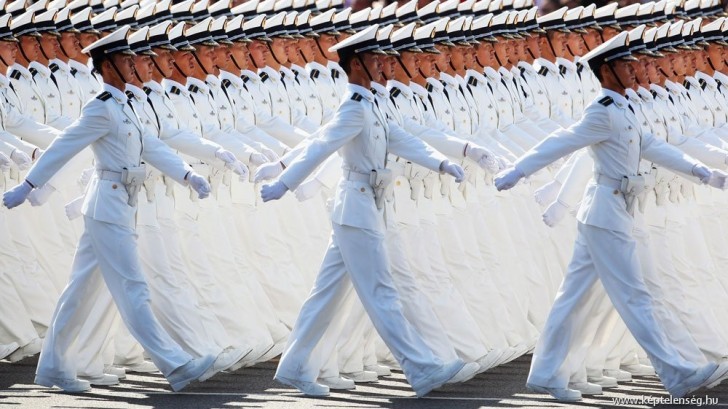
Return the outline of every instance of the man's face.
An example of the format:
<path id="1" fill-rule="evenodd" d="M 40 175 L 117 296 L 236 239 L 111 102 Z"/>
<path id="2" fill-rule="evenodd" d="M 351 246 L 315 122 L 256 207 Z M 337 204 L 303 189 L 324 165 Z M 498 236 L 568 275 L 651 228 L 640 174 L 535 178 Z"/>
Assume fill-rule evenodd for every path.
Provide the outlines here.
<path id="1" fill-rule="evenodd" d="M 495 54 L 498 58 L 499 63 L 498 61 L 497 65 L 499 66 L 504 65 L 502 66 L 508 65 L 509 61 L 509 46 L 510 40 L 505 39 L 501 37 L 497 37 L 499 42 L 494 43 L 493 47 Z"/>
<path id="2" fill-rule="evenodd" d="M 534 34 L 526 39 L 527 54 L 530 56 L 532 54 L 534 59 L 539 58 L 541 54 L 540 49 L 540 45 L 542 34 L 537 34 L 539 35 Z"/>
<path id="3" fill-rule="evenodd" d="M 551 46 L 556 57 L 568 56 L 566 46 L 567 43 L 566 34 L 557 30 L 549 31 L 547 35 L 550 40 Z M 548 44 L 545 45 L 548 47 Z"/>
<path id="4" fill-rule="evenodd" d="M 463 52 L 465 47 L 459 45 L 455 47 L 451 47 L 451 62 L 454 68 L 460 70 L 464 65 L 464 56 Z"/>
<path id="5" fill-rule="evenodd" d="M 671 54 L 672 64 L 672 69 L 677 75 L 681 76 L 686 74 L 686 60 L 682 52 Z"/>
<path id="6" fill-rule="evenodd" d="M 30 36 L 24 35 L 19 38 L 21 47 L 26 57 L 31 61 L 37 61 L 40 53 L 40 44 L 37 37 Z"/>
<path id="7" fill-rule="evenodd" d="M 408 51 L 402 51 L 399 58 L 406 69 L 412 76 L 416 75 L 418 67 L 418 58 L 421 53 L 415 53 Z"/>
<path id="8" fill-rule="evenodd" d="M 673 75 L 672 60 L 672 54 L 666 52 L 664 57 L 657 59 L 656 63 L 658 70 L 660 70 L 663 75 L 666 75 L 666 79 L 670 79 Z"/>
<path id="9" fill-rule="evenodd" d="M 722 71 L 725 67 L 724 50 L 724 46 L 714 43 L 710 43 L 706 51 L 711 64 L 714 69 L 718 71 Z"/>
<path id="10" fill-rule="evenodd" d="M 568 34 L 568 47 L 571 52 L 574 56 L 583 56 L 587 52 L 585 43 L 583 39 L 582 34 L 575 32 L 571 32 L 573 33 Z"/>
<path id="11" fill-rule="evenodd" d="M 639 85 L 645 87 L 649 87 L 649 79 L 646 64 L 651 62 L 652 58 L 641 54 L 638 58 L 638 61 L 630 63 L 635 73 L 636 83 L 635 88 Z"/>
<path id="12" fill-rule="evenodd" d="M 629 88 L 634 88 L 636 81 L 636 73 L 632 63 L 633 62 L 621 60 L 616 60 L 618 61 L 613 62 L 614 71 L 624 87 Z"/>
<path id="13" fill-rule="evenodd" d="M 485 66 L 493 67 L 497 67 L 498 64 L 495 58 L 495 52 L 492 43 L 486 42 L 481 42 L 477 49 L 477 57 L 479 62 Z"/>
<path id="14" fill-rule="evenodd" d="M 661 82 L 660 74 L 657 68 L 657 59 L 654 57 L 649 57 L 645 59 L 645 66 L 647 71 L 647 75 L 649 83 L 654 83 L 656 84 Z"/>
<path id="15" fill-rule="evenodd" d="M 440 44 L 436 44 L 435 48 L 440 51 L 440 54 L 435 54 L 434 56 L 435 64 L 436 62 L 438 72 L 445 72 L 448 70 L 451 56 L 450 47 L 445 45 Z"/>
<path id="16" fill-rule="evenodd" d="M 215 47 L 204 45 L 196 45 L 196 55 L 201 67 L 205 74 L 213 74 L 216 68 L 216 58 Z"/>
<path id="17" fill-rule="evenodd" d="M 175 60 L 173 56 L 171 51 L 164 49 L 158 48 L 154 50 L 159 56 L 153 58 L 160 70 L 163 77 L 171 77 L 173 73 Z"/>
<path id="18" fill-rule="evenodd" d="M 193 55 L 190 51 L 177 51 L 172 54 L 173 58 L 173 61 L 176 61 L 177 66 L 182 70 L 181 74 L 185 76 L 191 75 L 194 71 L 195 67 L 195 63 Z"/>
<path id="19" fill-rule="evenodd" d="M 313 61 L 316 55 L 317 47 L 315 38 L 308 37 L 299 40 L 299 45 L 301 53 L 303 53 L 303 56 L 307 62 Z"/>
<path id="20" fill-rule="evenodd" d="M 58 37 L 52 35 L 48 33 L 43 33 L 40 39 L 40 45 L 46 57 L 50 60 L 56 58 L 60 50 L 59 47 Z"/>
<path id="21" fill-rule="evenodd" d="M 249 58 L 249 52 L 246 43 L 240 42 L 235 42 L 234 45 L 229 48 L 231 52 L 231 58 L 236 62 L 237 66 L 241 69 L 246 69 L 250 65 Z"/>
<path id="22" fill-rule="evenodd" d="M 232 66 L 232 54 L 230 46 L 221 44 L 219 47 L 214 47 L 215 57 L 215 67 L 214 71 L 215 75 L 219 74 L 219 69 L 221 68 L 226 69 Z"/>
<path id="23" fill-rule="evenodd" d="M 382 63 L 382 82 L 389 80 L 394 78 L 395 67 L 397 63 L 395 56 L 388 55 L 386 56 L 382 56 L 380 59 Z"/>
<path id="24" fill-rule="evenodd" d="M 111 56 L 111 61 L 107 61 L 108 64 L 112 61 L 123 77 L 122 80 L 126 82 L 134 76 L 135 68 L 134 60 L 132 56 L 121 54 L 116 54 Z M 110 69 L 113 70 L 113 68 Z"/>
<path id="25" fill-rule="evenodd" d="M 314 41 L 317 41 L 319 46 L 323 53 L 323 55 L 327 60 L 334 61 L 338 61 L 338 57 L 337 53 L 332 53 L 328 52 L 328 49 L 337 43 L 337 39 L 335 36 L 327 34 L 322 34 Z"/>
<path id="26" fill-rule="evenodd" d="M 612 27 L 606 26 L 608 27 L 603 27 L 602 36 L 603 41 L 607 41 L 620 33 L 620 31 Z"/>
<path id="27" fill-rule="evenodd" d="M 247 46 L 250 53 L 251 59 L 254 61 L 256 66 L 261 68 L 267 65 L 267 61 L 268 47 L 264 42 L 255 40 Z"/>
<path id="28" fill-rule="evenodd" d="M 439 71 L 437 68 L 436 61 L 439 55 L 431 53 L 424 53 L 418 57 L 419 61 L 419 68 L 423 77 L 426 78 L 437 78 L 439 75 Z"/>
<path id="29" fill-rule="evenodd" d="M 17 43 L 13 42 L 5 41 L 0 41 L 0 56 L 5 63 L 9 66 L 15 63 L 16 55 L 18 50 Z"/>
<path id="30" fill-rule="evenodd" d="M 280 64 L 284 64 L 288 62 L 288 58 L 287 53 L 288 55 L 289 45 L 288 40 L 280 38 L 273 38 L 271 45 L 272 52 L 274 57 Z"/>
<path id="31" fill-rule="evenodd" d="M 372 77 L 372 81 L 378 82 L 382 81 L 382 64 L 380 60 L 380 55 L 372 53 L 364 53 L 362 56 L 362 60 L 369 73 Z"/>
<path id="32" fill-rule="evenodd" d="M 152 57 L 145 55 L 138 55 L 133 58 L 134 64 L 134 68 L 142 83 L 145 83 L 152 80 L 153 72 L 154 68 L 153 64 Z"/>
<path id="33" fill-rule="evenodd" d="M 600 32 L 597 30 L 592 28 L 588 28 L 586 34 L 582 34 L 582 37 L 587 48 L 591 50 L 595 48 L 602 43 Z"/>
<path id="34" fill-rule="evenodd" d="M 99 35 L 98 34 L 86 33 L 77 34 L 80 43 L 81 49 L 85 48 L 91 44 L 99 39 Z"/>
<path id="35" fill-rule="evenodd" d="M 76 34 L 67 32 L 63 32 L 59 41 L 62 49 L 65 53 L 68 58 L 74 58 L 80 53 L 82 49 L 80 43 Z"/>

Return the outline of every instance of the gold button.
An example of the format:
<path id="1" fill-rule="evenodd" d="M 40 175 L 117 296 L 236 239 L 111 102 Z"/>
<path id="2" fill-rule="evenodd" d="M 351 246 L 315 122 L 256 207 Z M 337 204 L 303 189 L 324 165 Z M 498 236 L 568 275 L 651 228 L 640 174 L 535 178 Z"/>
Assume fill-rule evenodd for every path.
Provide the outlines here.
<path id="1" fill-rule="evenodd" d="M 615 189 L 613 193 L 615 195 L 619 194 L 619 190 L 617 190 Z"/>
<path id="2" fill-rule="evenodd" d="M 116 189 L 119 187 L 115 184 L 113 184 L 112 187 L 112 189 Z"/>
<path id="3" fill-rule="evenodd" d="M 367 190 L 363 187 L 361 188 L 360 189 L 361 192 L 365 192 Z"/>
<path id="4" fill-rule="evenodd" d="M 399 181 L 396 181 L 396 185 L 399 186 L 401 185 L 401 181 L 397 180 Z"/>

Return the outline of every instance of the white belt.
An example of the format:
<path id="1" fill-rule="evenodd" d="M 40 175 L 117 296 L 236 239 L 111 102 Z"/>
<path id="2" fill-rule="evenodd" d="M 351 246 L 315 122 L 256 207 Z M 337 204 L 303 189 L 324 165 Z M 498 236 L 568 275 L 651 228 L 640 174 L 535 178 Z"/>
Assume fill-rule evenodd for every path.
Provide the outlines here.
<path id="1" fill-rule="evenodd" d="M 371 179 L 370 173 L 363 173 L 351 170 L 346 170 L 345 168 L 343 175 L 344 179 L 349 181 L 362 182 L 369 183 Z"/>
<path id="2" fill-rule="evenodd" d="M 602 185 L 614 189 L 621 190 L 622 186 L 622 180 L 606 176 L 602 174 L 595 174 L 595 180 L 598 185 Z"/>
<path id="3" fill-rule="evenodd" d="M 106 170 L 96 170 L 96 175 L 97 175 L 99 179 L 104 180 L 115 182 L 121 182 L 122 176 L 121 172 L 118 172 Z"/>

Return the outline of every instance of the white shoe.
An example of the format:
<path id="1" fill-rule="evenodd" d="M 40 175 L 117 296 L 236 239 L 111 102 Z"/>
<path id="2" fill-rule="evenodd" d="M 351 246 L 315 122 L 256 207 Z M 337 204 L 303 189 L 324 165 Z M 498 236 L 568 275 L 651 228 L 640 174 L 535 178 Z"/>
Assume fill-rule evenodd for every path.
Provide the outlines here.
<path id="1" fill-rule="evenodd" d="M 401 366 L 399 364 L 396 360 L 389 360 L 385 361 L 380 361 L 379 364 L 386 367 L 390 368 L 390 370 L 392 370 L 401 372 L 402 370 Z"/>
<path id="2" fill-rule="evenodd" d="M 90 382 L 78 379 L 69 379 L 36 375 L 34 382 L 39 385 L 47 387 L 51 387 L 56 386 L 69 393 L 78 393 L 85 392 L 91 389 Z"/>
<path id="3" fill-rule="evenodd" d="M 41 352 L 42 346 L 42 340 L 39 338 L 35 338 L 29 343 L 21 347 L 16 349 L 11 353 L 7 357 L 10 362 L 17 362 L 24 359 L 35 355 Z"/>
<path id="4" fill-rule="evenodd" d="M 624 365 L 620 366 L 621 370 L 628 372 L 633 376 L 655 376 L 656 374 L 654 368 L 650 366 L 639 364 L 633 365 Z"/>
<path id="5" fill-rule="evenodd" d="M 182 366 L 174 370 L 167 378 L 172 389 L 177 392 L 183 389 L 192 382 L 197 380 L 206 374 L 208 370 L 214 366 L 216 358 L 214 355 L 208 355 L 203 357 L 194 359 L 191 360 Z"/>
<path id="6" fill-rule="evenodd" d="M 632 380 L 632 377 L 630 373 L 619 369 L 603 369 L 603 375 L 609 377 L 615 378 L 619 382 L 628 382 Z"/>
<path id="7" fill-rule="evenodd" d="M 156 373 L 160 372 L 154 363 L 150 361 L 145 360 L 141 362 L 133 364 L 125 365 L 117 365 L 125 369 L 125 372 L 140 373 Z"/>
<path id="8" fill-rule="evenodd" d="M 203 382 L 220 372 L 225 370 L 231 367 L 241 360 L 248 351 L 242 349 L 230 348 L 223 351 L 217 355 L 214 362 L 198 379 L 198 381 Z"/>
<path id="9" fill-rule="evenodd" d="M 372 372 L 376 373 L 377 376 L 390 376 L 391 374 L 391 370 L 387 367 L 382 365 L 376 364 L 372 365 L 365 365 L 364 367 L 364 371 Z"/>
<path id="10" fill-rule="evenodd" d="M 604 388 L 613 388 L 618 387 L 618 383 L 616 379 L 611 377 L 606 376 L 602 376 L 598 378 L 592 377 L 587 377 L 588 383 L 596 384 Z"/>
<path id="11" fill-rule="evenodd" d="M 341 375 L 351 380 L 356 383 L 370 383 L 377 382 L 378 378 L 376 373 L 372 371 L 357 371 L 359 372 L 347 373 L 341 373 Z"/>
<path id="12" fill-rule="evenodd" d="M 329 389 L 334 390 L 352 390 L 356 388 L 355 382 L 353 380 L 344 378 L 340 376 L 332 376 L 334 377 L 318 378 L 317 381 L 320 384 L 329 387 Z"/>
<path id="13" fill-rule="evenodd" d="M 14 342 L 11 343 L 6 345 L 0 345 L 0 359 L 3 359 L 8 356 L 19 348 L 18 344 Z"/>
<path id="14" fill-rule="evenodd" d="M 413 389 L 418 397 L 423 397 L 433 390 L 438 388 L 457 376 L 466 366 L 463 361 L 459 359 L 443 365 L 438 369 L 416 384 L 411 384 L 412 389 Z"/>
<path id="15" fill-rule="evenodd" d="M 467 381 L 473 378 L 477 374 L 480 367 L 478 363 L 472 362 L 467 364 L 451 378 L 445 382 L 447 384 L 462 383 Z"/>
<path id="16" fill-rule="evenodd" d="M 475 361 L 481 367 L 478 369 L 478 373 L 482 373 L 498 365 L 503 355 L 503 352 L 498 350 L 491 350 L 487 354 Z"/>
<path id="17" fill-rule="evenodd" d="M 108 374 L 104 373 L 104 374 L 93 376 L 83 376 L 79 375 L 78 378 L 82 380 L 87 381 L 92 385 L 99 386 L 108 386 L 115 385 L 119 384 L 119 379 L 116 375 Z"/>
<path id="18" fill-rule="evenodd" d="M 234 351 L 238 351 L 242 352 L 241 358 L 236 362 L 226 369 L 227 372 L 234 372 L 241 368 L 247 364 L 247 359 L 252 351 L 253 351 L 253 347 L 229 347 L 227 348 Z"/>
<path id="19" fill-rule="evenodd" d="M 126 371 L 122 368 L 111 365 L 109 366 L 105 366 L 104 369 L 104 373 L 113 375 L 117 376 L 118 379 L 121 380 L 126 378 Z"/>
<path id="20" fill-rule="evenodd" d="M 526 384 L 527 388 L 532 392 L 548 394 L 557 400 L 565 402 L 572 402 L 581 400 L 582 398 L 581 392 L 577 390 L 565 388 L 552 388 L 544 387 L 532 384 Z"/>
<path id="21" fill-rule="evenodd" d="M 313 382 L 304 381 L 298 380 L 277 376 L 275 376 L 274 379 L 279 382 L 297 389 L 299 391 L 305 395 L 310 396 L 319 396 L 317 397 L 329 396 L 330 391 L 328 386 Z"/>
<path id="22" fill-rule="evenodd" d="M 242 367 L 249 367 L 254 365 L 260 362 L 265 362 L 267 354 L 271 349 L 275 347 L 275 344 L 265 343 L 252 346 L 252 351 L 243 359 L 243 363 Z"/>
<path id="23" fill-rule="evenodd" d="M 285 348 L 286 344 L 285 342 L 281 343 L 277 343 L 272 346 L 260 357 L 256 361 L 256 363 L 260 363 L 269 361 L 274 358 L 282 354 Z"/>
<path id="24" fill-rule="evenodd" d="M 699 390 L 704 388 L 711 389 L 717 386 L 723 381 L 728 378 L 728 363 L 725 362 L 718 365 L 711 363 L 701 368 L 694 374 L 680 384 L 679 385 L 684 387 L 684 393 L 679 386 L 677 392 L 671 394 L 676 397 L 681 397 L 690 395 Z"/>
<path id="25" fill-rule="evenodd" d="M 573 389 L 579 391 L 583 395 L 600 395 L 604 393 L 601 386 L 593 383 L 587 382 L 578 382 L 576 383 L 569 383 L 568 386 L 569 389 Z"/>

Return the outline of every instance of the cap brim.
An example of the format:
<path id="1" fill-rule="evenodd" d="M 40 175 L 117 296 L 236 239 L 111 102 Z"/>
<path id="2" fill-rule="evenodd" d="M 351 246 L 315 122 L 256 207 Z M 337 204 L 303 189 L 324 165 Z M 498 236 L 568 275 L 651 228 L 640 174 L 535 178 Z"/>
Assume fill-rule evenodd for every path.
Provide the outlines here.
<path id="1" fill-rule="evenodd" d="M 192 52 L 196 51 L 196 50 L 193 46 L 189 45 L 185 45 L 180 47 L 179 48 L 178 46 L 177 51 L 181 51 Z"/>
<path id="2" fill-rule="evenodd" d="M 10 37 L 6 37 L 0 38 L 0 41 L 4 41 L 9 42 L 19 43 L 19 40 L 16 38 L 12 36 L 8 36 Z"/>
<path id="3" fill-rule="evenodd" d="M 233 41 L 231 41 L 228 39 L 220 39 L 222 40 L 217 40 L 218 43 L 224 45 L 229 45 L 227 46 L 234 45 Z"/>
<path id="4" fill-rule="evenodd" d="M 727 42 L 723 40 L 719 40 L 715 41 L 715 43 L 723 46 L 728 46 L 728 42 Z"/>
<path id="5" fill-rule="evenodd" d="M 380 55 L 388 55 L 387 52 L 379 48 L 378 48 L 376 49 L 375 49 L 367 51 L 365 52 L 369 52 Z"/>
<path id="6" fill-rule="evenodd" d="M 582 28 L 578 28 L 573 30 L 574 32 L 582 34 L 588 34 L 588 31 L 586 29 Z"/>
<path id="7" fill-rule="evenodd" d="M 22 35 L 27 36 L 35 37 L 39 38 L 42 37 L 42 34 L 36 31 L 37 32 L 32 32 L 24 34 Z"/>
<path id="8" fill-rule="evenodd" d="M 178 51 L 178 49 L 170 44 L 165 44 L 167 45 L 161 45 L 154 48 L 158 48 L 163 50 L 172 51 Z"/>
<path id="9" fill-rule="evenodd" d="M 672 46 L 668 46 L 661 49 L 662 50 L 673 53 L 679 53 L 679 51 L 673 47 Z"/>
<path id="10" fill-rule="evenodd" d="M 148 51 L 145 51 L 137 53 L 139 55 L 143 55 L 147 56 L 156 57 L 158 56 L 158 54 L 151 50 L 146 50 Z"/>
<path id="11" fill-rule="evenodd" d="M 441 52 L 437 49 L 433 47 L 426 47 L 428 48 L 423 48 L 424 53 L 433 54 L 441 54 Z"/>
<path id="12" fill-rule="evenodd" d="M 572 31 L 570 29 L 566 28 L 560 28 L 556 30 L 559 31 L 563 33 L 571 33 Z"/>
<path id="13" fill-rule="evenodd" d="M 111 55 L 116 54 L 121 54 L 131 56 L 136 56 L 137 54 L 131 50 L 124 50 L 116 53 L 112 53 Z"/>
<path id="14" fill-rule="evenodd" d="M 631 55 L 626 55 L 628 56 L 621 57 L 620 60 L 627 61 L 637 61 L 639 60 L 635 57 Z"/>
<path id="15" fill-rule="evenodd" d="M 401 54 L 395 50 L 391 49 L 385 51 L 386 54 L 392 56 L 398 56 Z"/>
<path id="16" fill-rule="evenodd" d="M 498 41 L 498 39 L 496 37 L 492 36 L 487 36 L 483 38 L 483 40 L 494 43 L 497 43 Z M 545 31 L 544 32 L 545 34 Z"/>
<path id="17" fill-rule="evenodd" d="M 305 37 L 318 38 L 321 36 L 317 33 L 313 32 L 310 32 L 305 34 Z"/>

